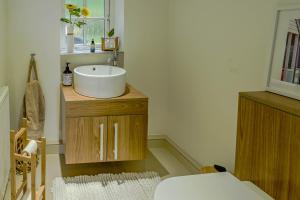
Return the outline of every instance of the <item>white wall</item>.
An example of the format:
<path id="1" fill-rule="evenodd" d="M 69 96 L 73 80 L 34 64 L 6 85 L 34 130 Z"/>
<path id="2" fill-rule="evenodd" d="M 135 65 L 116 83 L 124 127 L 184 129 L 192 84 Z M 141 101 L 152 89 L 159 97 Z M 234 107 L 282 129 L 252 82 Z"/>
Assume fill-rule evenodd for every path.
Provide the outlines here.
<path id="1" fill-rule="evenodd" d="M 26 79 L 30 53 L 36 53 L 38 68 L 40 79 L 46 100 L 46 112 L 45 135 L 49 143 L 58 143 L 59 137 L 59 107 L 60 61 L 59 49 L 60 47 L 60 24 L 59 19 L 61 16 L 61 0 L 29 0 L 25 1 L 9 0 L 8 7 L 9 16 L 8 60 L 9 84 L 11 88 L 11 119 L 13 128 L 17 128 L 19 122 Z M 150 98 L 150 133 L 155 134 L 166 134 L 167 104 L 167 86 L 166 82 L 167 72 L 166 46 L 167 30 L 166 26 L 167 20 L 167 0 L 162 1 L 160 0 L 151 1 L 143 0 L 125 0 L 125 42 L 126 40 L 125 53 L 126 59 L 125 67 L 128 71 L 128 82 L 147 94 Z M 156 15 L 152 17 L 153 13 L 150 9 L 155 10 Z"/>
<path id="2" fill-rule="evenodd" d="M 1 159 L 0 164 L 0 199 L 3 199 L 9 175 L 9 131 L 10 127 L 9 120 L 9 99 L 7 93 L 7 87 L 1 87 L 7 84 L 7 61 L 6 56 L 7 48 L 6 50 L 7 30 L 7 12 L 6 14 L 7 6 L 7 0 L 0 0 L 0 155 Z"/>
<path id="3" fill-rule="evenodd" d="M 114 14 L 115 20 L 114 26 L 115 28 L 115 35 L 120 37 L 120 49 L 121 51 L 125 50 L 123 48 L 125 42 L 124 31 L 124 8 L 125 0 L 115 0 Z"/>
<path id="4" fill-rule="evenodd" d="M 59 135 L 59 92 L 60 74 L 59 45 L 60 40 L 59 36 L 60 32 L 60 23 L 59 21 L 61 8 L 60 0 L 29 0 L 25 1 L 13 0 L 8 0 L 8 30 L 9 34 L 8 41 L 8 50 L 9 54 L 8 58 L 9 82 L 11 94 L 11 118 L 13 128 L 17 128 L 19 121 L 23 98 L 26 80 L 29 61 L 30 57 L 30 53 L 37 53 L 36 57 L 39 76 L 46 100 L 46 113 L 45 134 L 48 141 L 56 141 Z"/>
<path id="5" fill-rule="evenodd" d="M 202 165 L 221 164 L 232 170 L 234 166 L 237 119 L 238 97 L 238 91 L 264 90 L 266 83 L 266 75 L 269 64 L 271 37 L 273 36 L 274 10 L 277 0 L 258 0 L 240 1 L 226 0 L 222 1 L 200 0 L 171 0 L 169 11 L 169 45 L 170 57 L 169 70 L 170 102 L 169 129 L 168 134 L 178 145 Z"/>
<path id="6" fill-rule="evenodd" d="M 9 132 L 10 128 L 9 121 L 9 103 L 8 90 L 7 86 L 3 87 L 0 86 L 0 138 L 1 136 L 0 143 L 0 153 L 1 157 L 0 168 L 0 199 L 4 199 L 4 195 L 9 176 L 9 164 L 10 162 L 9 157 L 10 153 L 9 148 Z"/>
<path id="7" fill-rule="evenodd" d="M 240 1 L 226 0 L 222 1 L 196 0 L 183 1 L 179 0 L 125 0 L 125 42 L 124 46 L 125 58 L 125 67 L 128 71 L 128 82 L 150 97 L 149 130 L 150 134 L 167 134 L 182 148 L 200 163 L 204 165 L 217 163 L 225 166 L 232 170 L 234 165 L 237 108 L 237 96 L 239 91 L 256 90 L 264 90 L 269 57 L 271 37 L 273 30 L 274 17 L 273 13 L 277 0 L 246 0 Z M 48 141 L 57 141 L 59 137 L 59 100 L 60 60 L 59 56 L 60 0 L 29 0 L 25 1 L 9 0 L 9 65 L 10 83 L 12 94 L 12 118 L 15 122 L 19 117 L 30 52 L 36 52 L 41 81 L 47 101 L 46 124 L 45 130 Z"/>
<path id="8" fill-rule="evenodd" d="M 128 72 L 128 82 L 149 96 L 150 100 L 149 113 L 149 134 L 167 134 L 167 112 L 168 102 L 167 98 L 168 90 L 168 84 L 167 80 L 168 74 L 167 42 L 167 24 L 168 16 L 166 11 L 168 10 L 168 0 L 125 0 L 125 44 L 124 48 L 125 54 L 125 67 Z"/>
<path id="9" fill-rule="evenodd" d="M 5 85 L 7 81 L 6 70 L 6 39 L 7 33 L 6 28 L 7 22 L 6 24 L 7 18 L 7 12 L 6 14 L 7 6 L 7 1 L 5 0 L 0 0 L 0 40 L 0 86 L 1 86 Z"/>

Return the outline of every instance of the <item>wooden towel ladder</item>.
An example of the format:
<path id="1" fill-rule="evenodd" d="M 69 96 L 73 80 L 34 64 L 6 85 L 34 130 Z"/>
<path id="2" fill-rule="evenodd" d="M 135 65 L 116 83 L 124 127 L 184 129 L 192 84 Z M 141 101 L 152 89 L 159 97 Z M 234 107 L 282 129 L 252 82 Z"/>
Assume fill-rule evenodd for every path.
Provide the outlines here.
<path id="1" fill-rule="evenodd" d="M 44 137 L 36 141 L 41 154 L 41 184 L 37 191 L 36 188 L 36 171 L 37 165 L 36 158 L 36 153 L 32 153 L 29 155 L 23 154 L 18 151 L 17 143 L 21 143 L 21 148 L 25 148 L 25 146 L 31 141 L 27 137 L 27 121 L 24 117 L 22 120 L 22 128 L 16 133 L 15 131 L 11 131 L 10 136 L 10 156 L 11 162 L 10 160 L 11 167 L 10 165 L 11 183 L 11 200 L 16 200 L 23 191 L 23 196 L 26 192 L 28 183 L 27 178 L 27 166 L 29 162 L 31 169 L 31 200 L 39 200 L 42 194 L 43 200 L 47 199 L 46 198 L 45 189 L 45 184 L 46 162 L 46 155 L 45 157 L 46 150 L 45 148 L 46 144 L 46 140 Z M 23 161 L 23 171 L 22 175 L 23 177 L 20 188 L 17 188 L 16 183 L 16 161 Z"/>

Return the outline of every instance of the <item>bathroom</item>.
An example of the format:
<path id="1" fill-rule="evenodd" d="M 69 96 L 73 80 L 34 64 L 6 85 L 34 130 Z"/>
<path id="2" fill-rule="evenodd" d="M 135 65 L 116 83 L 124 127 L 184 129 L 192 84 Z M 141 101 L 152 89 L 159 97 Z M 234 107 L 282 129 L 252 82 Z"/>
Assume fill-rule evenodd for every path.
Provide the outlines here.
<path id="1" fill-rule="evenodd" d="M 237 140 L 239 117 L 239 92 L 266 91 L 270 66 L 270 56 L 272 49 L 277 6 L 299 7 L 299 0 L 268 0 L 262 1 L 254 0 L 234 1 L 226 0 L 220 1 L 198 0 L 77 0 L 0 0 L 0 87 L 8 85 L 9 97 L 9 106 L 6 111 L 9 115 L 0 116 L 0 154 L 9 163 L 9 130 L 19 130 L 22 116 L 23 103 L 30 59 L 30 55 L 34 52 L 40 84 L 45 98 L 45 119 L 43 135 L 46 139 L 46 199 L 56 199 L 52 191 L 54 179 L 58 177 L 69 177 L 112 173 L 112 174 L 153 171 L 159 174 L 161 183 L 175 177 L 199 174 L 202 167 L 218 165 L 226 168 L 228 172 L 234 174 L 237 167 Z M 101 50 L 100 40 L 101 34 L 93 36 L 96 42 L 96 53 L 90 53 L 90 38 L 86 40 L 84 34 L 79 34 L 87 47 L 83 50 L 76 43 L 74 52 L 68 53 L 66 49 L 66 24 L 59 20 L 66 15 L 65 3 L 73 3 L 80 7 L 84 5 L 91 10 L 91 16 L 96 18 L 92 11 L 102 8 L 104 13 L 110 11 L 110 29 L 115 28 L 115 34 L 120 40 L 117 65 L 126 70 L 126 82 L 136 90 L 148 98 L 147 117 L 147 151 L 144 160 L 82 164 L 66 164 L 63 156 L 65 151 L 63 131 L 63 112 L 62 76 L 68 61 L 73 74 L 76 67 L 86 65 L 112 65 L 111 59 L 114 52 Z M 11 199 L 11 179 L 8 174 L 9 165 L 5 165 L 0 161 L 0 198 Z M 300 193 L 290 195 L 274 196 L 271 187 L 254 181 L 261 193 L 268 193 L 271 199 L 300 199 Z M 187 193 L 184 199 L 201 199 Z M 98 19 L 106 27 L 108 19 Z M 295 110 L 299 109 L 298 104 L 292 102 Z M 294 176 L 298 181 L 300 176 L 298 171 Z M 98 3 L 106 6 L 90 7 Z M 295 181 L 295 187 L 299 189 L 299 182 Z M 42 166 L 39 162 L 38 169 Z"/>

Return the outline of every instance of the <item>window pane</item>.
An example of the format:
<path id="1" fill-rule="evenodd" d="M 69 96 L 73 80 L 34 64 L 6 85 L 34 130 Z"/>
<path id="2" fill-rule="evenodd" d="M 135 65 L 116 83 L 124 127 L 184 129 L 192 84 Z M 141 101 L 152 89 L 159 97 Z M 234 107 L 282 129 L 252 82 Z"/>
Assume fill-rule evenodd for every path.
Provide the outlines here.
<path id="1" fill-rule="evenodd" d="M 84 32 L 85 44 L 90 44 L 92 40 L 93 38 L 96 44 L 101 42 L 101 37 L 105 36 L 104 35 L 104 20 L 96 19 L 89 19 L 85 22 L 87 23 L 84 27 Z"/>
<path id="2" fill-rule="evenodd" d="M 82 7 L 83 5 L 83 0 L 65 0 L 65 3 L 68 4 L 74 4 L 79 7 Z"/>
<path id="3" fill-rule="evenodd" d="M 89 0 L 85 1 L 87 2 L 87 7 L 90 9 L 91 13 L 91 17 L 104 17 L 105 15 L 105 11 L 104 13 L 105 7 L 104 0 Z"/>
<path id="4" fill-rule="evenodd" d="M 68 4 L 72 4 L 76 5 L 76 6 L 81 8 L 82 6 L 83 8 L 83 0 L 65 0 L 65 3 Z M 69 15 L 69 11 L 68 13 L 67 9 L 65 9 L 65 16 L 68 17 Z"/>
<path id="5" fill-rule="evenodd" d="M 77 26 L 74 26 L 74 43 L 77 44 L 84 44 L 83 31 L 83 27 L 79 29 Z"/>

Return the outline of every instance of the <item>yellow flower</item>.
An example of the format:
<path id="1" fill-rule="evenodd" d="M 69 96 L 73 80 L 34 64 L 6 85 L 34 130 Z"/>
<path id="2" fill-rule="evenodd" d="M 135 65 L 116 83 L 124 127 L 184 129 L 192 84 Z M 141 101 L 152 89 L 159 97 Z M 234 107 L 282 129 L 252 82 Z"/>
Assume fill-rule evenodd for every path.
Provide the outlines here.
<path id="1" fill-rule="evenodd" d="M 65 7 L 69 10 L 73 10 L 77 8 L 77 6 L 73 4 L 65 4 Z"/>
<path id="2" fill-rule="evenodd" d="M 90 15 L 90 12 L 88 8 L 84 7 L 81 9 L 81 14 L 86 17 Z"/>

